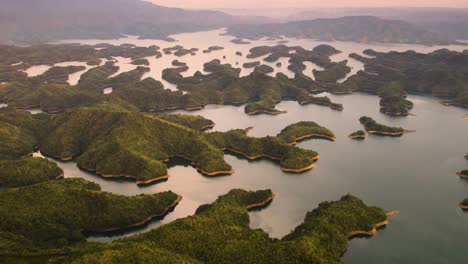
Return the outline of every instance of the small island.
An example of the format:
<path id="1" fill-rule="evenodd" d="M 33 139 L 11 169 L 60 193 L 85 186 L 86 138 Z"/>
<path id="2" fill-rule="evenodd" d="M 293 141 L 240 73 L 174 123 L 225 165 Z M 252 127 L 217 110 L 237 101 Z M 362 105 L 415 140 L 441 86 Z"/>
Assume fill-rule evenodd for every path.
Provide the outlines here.
<path id="1" fill-rule="evenodd" d="M 361 140 L 366 138 L 366 132 L 362 130 L 358 130 L 358 131 L 351 133 L 348 137 L 352 139 L 359 139 Z"/>
<path id="2" fill-rule="evenodd" d="M 370 134 L 374 134 L 384 136 L 400 136 L 407 133 L 415 132 L 416 131 L 410 130 L 406 130 L 400 127 L 391 127 L 383 125 L 378 123 L 373 119 L 369 117 L 364 116 L 359 119 L 360 123 L 364 126 L 366 131 Z"/>
<path id="3" fill-rule="evenodd" d="M 462 178 L 467 179 L 468 179 L 468 170 L 464 170 L 459 172 L 456 174 Z"/>
<path id="4" fill-rule="evenodd" d="M 259 61 L 255 61 L 253 62 L 247 62 L 243 64 L 243 68 L 252 68 L 257 67 L 261 65 L 261 62 Z"/>
<path id="5" fill-rule="evenodd" d="M 171 64 L 176 67 L 185 67 L 188 65 L 184 62 L 180 62 L 180 61 L 176 59 L 172 61 Z"/>
<path id="6" fill-rule="evenodd" d="M 317 124 L 317 123 L 310 121 L 302 121 L 288 126 L 281 130 L 277 137 L 293 145 L 294 145 L 301 141 L 305 139 L 313 138 L 317 138 L 324 139 L 331 141 L 335 141 L 336 139 L 334 133 L 330 130 Z"/>
<path id="7" fill-rule="evenodd" d="M 146 66 L 150 65 L 149 61 L 148 60 L 143 58 L 138 58 L 140 59 L 136 59 L 131 62 L 131 64 L 136 65 L 142 65 Z"/>
<path id="8" fill-rule="evenodd" d="M 207 49 L 202 51 L 204 52 L 202 53 L 211 53 L 213 51 L 223 50 L 224 48 L 225 47 L 217 46 L 211 46 Z"/>
<path id="9" fill-rule="evenodd" d="M 459 207 L 462 208 L 460 209 L 467 210 L 468 212 L 468 198 L 464 200 L 460 203 Z"/>

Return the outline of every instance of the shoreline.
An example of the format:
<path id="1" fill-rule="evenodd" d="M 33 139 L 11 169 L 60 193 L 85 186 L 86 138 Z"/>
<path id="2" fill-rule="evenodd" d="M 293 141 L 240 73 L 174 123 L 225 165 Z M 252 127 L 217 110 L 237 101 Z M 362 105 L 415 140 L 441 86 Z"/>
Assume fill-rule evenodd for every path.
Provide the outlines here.
<path id="1" fill-rule="evenodd" d="M 248 112 L 246 111 L 245 113 L 249 115 L 255 115 L 260 114 L 264 113 L 262 114 L 276 115 L 283 114 L 287 113 L 287 111 L 283 111 L 279 110 L 274 112 L 265 110 L 254 110 L 256 111 Z"/>
<path id="2" fill-rule="evenodd" d="M 86 232 L 99 233 L 103 233 L 119 231 L 140 227 L 146 224 L 156 218 L 164 216 L 172 209 L 182 200 L 182 196 L 178 195 L 175 201 L 167 207 L 163 209 L 163 212 L 159 213 L 152 214 L 146 218 L 136 223 L 124 227 L 120 227 L 98 228 L 86 228 L 82 230 Z"/>
<path id="3" fill-rule="evenodd" d="M 281 159 L 264 153 L 254 156 L 250 156 L 240 151 L 227 147 L 226 147 L 221 150 L 225 151 L 229 151 L 242 155 L 248 159 L 251 160 L 255 160 L 261 158 L 269 158 L 276 161 L 280 161 Z M 314 162 L 302 168 L 297 169 L 287 168 L 286 168 L 282 166 L 279 168 L 284 172 L 289 172 L 300 173 L 311 169 L 315 167 L 315 161 L 317 161 L 320 157 L 320 155 L 318 155 L 312 158 Z"/>
<path id="4" fill-rule="evenodd" d="M 296 173 L 301 173 L 311 169 L 315 167 L 316 165 L 317 164 L 313 163 L 308 166 L 298 169 L 293 169 L 282 167 L 282 166 L 280 167 L 283 172 Z"/>
<path id="5" fill-rule="evenodd" d="M 407 112 L 391 112 L 381 111 L 382 113 L 393 116 L 415 116 L 417 115 Z"/>
<path id="6" fill-rule="evenodd" d="M 356 236 L 372 236 L 376 235 L 378 229 L 389 224 L 389 220 L 387 218 L 386 220 L 379 222 L 375 224 L 374 225 L 372 229 L 368 231 L 364 230 L 358 230 L 352 231 L 347 234 L 347 238 L 350 239 Z M 391 217 L 399 213 L 395 210 L 390 210 L 392 211 L 387 211 L 386 214 L 387 217 Z"/>
<path id="7" fill-rule="evenodd" d="M 209 172 L 202 170 L 198 168 L 197 167 L 197 171 L 198 171 L 202 174 L 206 176 L 210 176 L 210 177 L 214 176 L 231 175 L 235 173 L 235 171 L 234 170 L 224 171 L 219 171 Z"/>
<path id="8" fill-rule="evenodd" d="M 251 210 L 260 209 L 262 207 L 266 206 L 268 204 L 273 201 L 273 200 L 276 196 L 275 192 L 274 194 L 273 192 L 272 195 L 268 197 L 268 198 L 263 201 L 256 203 L 247 205 L 246 208 L 249 212 Z"/>
<path id="9" fill-rule="evenodd" d="M 357 236 L 372 236 L 376 235 L 378 229 L 382 227 L 387 225 L 389 222 L 388 220 L 384 220 L 384 221 L 376 223 L 373 228 L 369 231 L 361 230 L 352 231 L 347 234 L 347 238 L 349 239 L 354 237 Z"/>
<path id="10" fill-rule="evenodd" d="M 372 134 L 381 135 L 398 136 L 405 134 L 412 133 L 416 132 L 416 130 L 405 130 L 401 132 L 389 132 L 373 130 L 368 130 L 367 133 Z"/>
<path id="11" fill-rule="evenodd" d="M 463 210 L 468 210 L 468 205 L 459 204 L 459 207 Z"/>
<path id="12" fill-rule="evenodd" d="M 295 139 L 296 140 L 292 142 L 289 144 L 295 145 L 301 141 L 310 138 L 319 138 L 326 139 L 331 141 L 335 141 L 336 139 L 336 137 L 332 137 L 327 135 L 321 134 L 308 134 L 301 136 Z"/>
<path id="13" fill-rule="evenodd" d="M 198 129 L 201 131 L 203 131 L 214 128 L 215 127 L 215 123 L 214 123 L 207 125 L 203 126 L 200 128 Z"/>
<path id="14" fill-rule="evenodd" d="M 366 135 L 354 135 L 356 136 L 349 135 L 348 137 L 351 139 L 364 139 L 368 136 Z"/>
<path id="15" fill-rule="evenodd" d="M 64 172 L 61 173 L 57 176 L 56 176 L 55 180 L 59 180 L 64 178 Z"/>
<path id="16" fill-rule="evenodd" d="M 461 172 L 457 172 L 456 174 L 460 177 L 466 179 L 468 179 L 468 174 L 465 174 Z"/>
<path id="17" fill-rule="evenodd" d="M 196 163 L 191 159 L 184 156 L 179 155 L 175 155 L 170 157 L 166 160 L 162 161 L 163 162 L 167 162 L 172 157 L 176 157 L 184 159 L 190 161 L 192 166 L 199 172 L 203 175 L 206 176 L 211 176 L 209 177 L 217 176 L 230 175 L 235 173 L 235 171 L 231 169 L 232 170 L 224 171 L 217 171 L 211 172 L 205 171 L 198 167 L 198 164 Z"/>
<path id="18" fill-rule="evenodd" d="M 136 176 L 125 174 L 107 174 L 100 172 L 95 169 L 87 168 L 78 164 L 76 165 L 81 169 L 99 176 L 106 179 L 117 179 L 121 178 L 128 179 L 135 181 L 135 184 L 140 185 L 146 185 L 157 182 L 167 180 L 169 179 L 170 175 L 168 174 L 160 176 L 146 180 L 138 180 Z"/>

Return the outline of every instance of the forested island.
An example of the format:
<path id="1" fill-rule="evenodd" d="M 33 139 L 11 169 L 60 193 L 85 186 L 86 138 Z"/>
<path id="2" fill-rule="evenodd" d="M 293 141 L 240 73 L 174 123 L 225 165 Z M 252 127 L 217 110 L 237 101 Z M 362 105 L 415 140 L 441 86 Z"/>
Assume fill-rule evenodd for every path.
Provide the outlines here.
<path id="1" fill-rule="evenodd" d="M 349 135 L 349 138 L 354 139 L 365 139 L 366 137 L 366 132 L 362 131 L 363 130 L 359 130 L 355 132 L 354 132 Z"/>
<path id="2" fill-rule="evenodd" d="M 459 172 L 456 174 L 463 178 L 468 179 L 468 170 L 463 170 Z"/>
<path id="3" fill-rule="evenodd" d="M 112 76 L 119 70 L 111 60 L 84 73 L 76 85 L 71 85 L 66 82 L 66 75 L 82 70 L 79 66 L 60 67 L 56 65 L 39 76 L 29 77 L 19 70 L 35 65 L 50 65 L 60 62 L 71 60 L 92 62 L 117 56 L 127 57 L 136 62 L 147 56 L 160 56 L 161 52 L 157 46 L 141 48 L 130 45 L 115 46 L 103 44 L 93 46 L 81 45 L 59 45 L 22 47 L 10 46 L 0 47 L 0 54 L 5 54 L 0 59 L 1 66 L 0 81 L 7 82 L 0 85 L 0 102 L 6 103 L 9 107 L 18 109 L 39 108 L 45 112 L 56 113 L 75 107 L 91 105 L 103 99 L 102 90 L 112 86 L 112 99 L 124 101 L 141 111 L 148 112 L 176 109 L 197 110 L 208 104 L 246 104 L 245 111 L 249 114 L 261 113 L 274 114 L 282 113 L 274 107 L 282 100 L 289 99 L 297 100 L 302 105 L 312 103 L 327 106 L 337 110 L 342 110 L 344 106 L 332 102 L 328 97 L 320 97 L 312 95 L 319 89 L 317 82 L 299 72 L 293 79 L 279 72 L 275 77 L 265 75 L 273 70 L 268 66 L 260 66 L 249 76 L 239 77 L 240 70 L 216 60 L 204 64 L 204 70 L 210 73 L 204 75 L 198 72 L 193 76 L 184 78 L 180 73 L 187 70 L 187 66 L 178 61 L 172 62 L 177 68 L 163 70 L 163 79 L 178 85 L 179 91 L 166 90 L 160 82 L 150 78 L 140 79 L 150 69 L 139 65 L 135 70 Z M 326 63 L 331 63 L 328 57 L 337 51 L 323 52 L 323 50 L 332 48 L 318 47 L 314 50 L 305 52 Z M 182 46 L 167 47 L 163 52 L 184 51 Z"/>
<path id="4" fill-rule="evenodd" d="M 359 119 L 359 121 L 364 127 L 367 133 L 385 136 L 400 136 L 406 133 L 414 132 L 416 131 L 406 130 L 400 127 L 392 127 L 384 125 L 378 123 L 373 119 L 369 117 L 364 116 Z"/>
<path id="5" fill-rule="evenodd" d="M 368 92 L 379 95 L 381 99 L 380 103 L 382 112 L 391 115 L 408 115 L 413 103 L 405 99 L 407 93 L 420 94 L 428 94 L 445 98 L 443 104 L 464 107 L 468 107 L 468 78 L 468 53 L 452 51 L 441 49 L 427 54 L 417 53 L 413 51 L 384 53 L 371 50 L 364 50 L 365 57 L 354 53 L 349 56 L 364 63 L 365 71 L 360 71 L 341 84 L 334 87 L 329 86 L 331 92 L 340 93 L 350 93 L 356 91 Z"/>
<path id="6" fill-rule="evenodd" d="M 189 263 L 218 263 L 222 261 L 226 263 L 244 262 L 267 263 L 274 259 L 284 263 L 303 261 L 314 263 L 341 263 L 340 256 L 347 250 L 348 238 L 356 234 L 374 235 L 375 229 L 388 223 L 386 212 L 379 208 L 365 205 L 361 200 L 350 195 L 343 196 L 339 201 L 321 203 L 317 209 L 307 213 L 303 223 L 298 226 L 289 234 L 279 240 L 270 238 L 264 230 L 250 228 L 248 211 L 266 206 L 274 199 L 274 193 L 270 190 L 250 192 L 239 189 L 232 190 L 212 203 L 200 206 L 196 211 L 195 215 L 180 219 L 145 233 L 118 240 L 110 243 L 99 243 L 85 242 L 83 232 L 105 232 L 144 224 L 149 219 L 162 216 L 182 198 L 171 192 L 127 197 L 101 192 L 98 185 L 81 179 L 65 179 L 45 182 L 26 187 L 12 188 L 0 188 L 0 196 L 4 202 L 0 207 L 6 218 L 0 224 L 0 254 L 9 261 L 28 260 L 59 261 L 69 263 L 89 263 L 118 262 L 131 259 L 137 262 L 145 262 L 152 259 L 165 260 L 169 263 L 176 263 L 182 261 Z M 34 198 L 34 206 L 27 201 Z M 80 197 L 79 202 L 75 199 L 76 194 Z"/>
<path id="7" fill-rule="evenodd" d="M 312 122 L 303 122 L 288 126 L 275 137 L 254 138 L 247 135 L 245 131 L 240 129 L 223 132 L 206 133 L 201 131 L 214 126 L 213 122 L 198 116 L 146 114 L 127 110 L 121 106 L 104 102 L 92 107 L 83 107 L 77 110 L 55 115 L 40 114 L 34 115 L 24 111 L 5 111 L 0 113 L 2 148 L 1 157 L 6 160 L 16 160 L 26 156 L 38 149 L 45 155 L 61 160 L 75 160 L 80 168 L 97 174 L 105 178 L 131 178 L 138 184 L 143 185 L 165 180 L 169 177 L 165 163 L 172 157 L 180 157 L 188 160 L 204 175 L 211 176 L 234 173 L 231 166 L 224 161 L 223 150 L 239 153 L 250 160 L 266 157 L 279 162 L 284 171 L 301 172 L 312 168 L 319 156 L 315 151 L 298 148 L 291 145 L 299 140 L 312 137 L 334 139 L 334 135 L 331 131 Z M 33 158 L 29 160 L 0 162 L 0 167 L 5 167 L 5 176 L 0 177 L 1 185 L 15 185 L 18 180 L 13 176 L 19 174 L 15 165 L 22 165 L 23 171 L 33 175 L 34 170 L 49 171 L 45 179 L 60 177 L 61 172 L 46 160 Z M 44 163 L 38 168 L 38 163 Z"/>

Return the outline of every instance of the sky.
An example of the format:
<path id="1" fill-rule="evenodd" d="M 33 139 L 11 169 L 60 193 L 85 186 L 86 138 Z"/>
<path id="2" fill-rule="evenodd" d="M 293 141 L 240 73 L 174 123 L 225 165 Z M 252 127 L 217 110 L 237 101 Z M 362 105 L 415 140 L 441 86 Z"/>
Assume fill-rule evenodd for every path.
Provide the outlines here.
<path id="1" fill-rule="evenodd" d="M 329 0 L 325 1 L 321 0 L 146 0 L 154 3 L 165 6 L 187 8 L 240 8 L 244 9 L 261 8 L 310 8 L 319 7 L 324 8 L 347 7 L 385 7 L 389 6 L 396 7 L 459 7 L 468 8 L 468 0 Z"/>

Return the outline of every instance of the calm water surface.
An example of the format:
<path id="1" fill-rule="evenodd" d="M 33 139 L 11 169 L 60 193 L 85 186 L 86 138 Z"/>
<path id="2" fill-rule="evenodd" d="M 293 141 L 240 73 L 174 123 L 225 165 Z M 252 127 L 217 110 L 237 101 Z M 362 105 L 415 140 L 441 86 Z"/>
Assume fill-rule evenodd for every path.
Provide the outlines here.
<path id="1" fill-rule="evenodd" d="M 139 187 L 129 181 L 110 181 L 79 170 L 74 162 L 58 163 L 65 171 L 65 177 L 82 177 L 100 184 L 104 191 L 127 195 L 171 190 L 183 196 L 181 203 L 164 219 L 150 223 L 146 228 L 114 236 L 92 236 L 91 241 L 108 241 L 124 236 L 146 231 L 179 218 L 193 214 L 199 205 L 212 202 L 219 196 L 234 188 L 253 190 L 271 188 L 277 195 L 273 203 L 264 210 L 250 213 L 252 228 L 262 228 L 273 237 L 282 237 L 303 221 L 306 212 L 315 208 L 322 201 L 339 199 L 343 195 L 350 193 L 359 197 L 369 204 L 379 206 L 389 210 L 398 210 L 399 214 L 391 218 L 388 227 L 379 231 L 376 236 L 368 239 L 353 239 L 343 260 L 347 263 L 467 263 L 468 214 L 461 211 L 457 206 L 459 202 L 468 196 L 468 181 L 459 179 L 454 173 L 468 167 L 468 163 L 463 157 L 468 151 L 468 120 L 462 118 L 467 111 L 459 108 L 442 106 L 436 98 L 417 96 L 408 96 L 416 104 L 412 112 L 417 116 L 401 117 L 390 117 L 379 113 L 379 98 L 364 93 L 344 96 L 328 95 L 333 101 L 344 105 L 344 111 L 340 112 L 316 105 L 301 106 L 295 102 L 287 101 L 280 103 L 277 108 L 288 112 L 278 116 L 247 116 L 242 107 L 228 106 L 209 106 L 198 112 L 174 111 L 187 114 L 201 115 L 214 121 L 216 125 L 213 130 L 226 131 L 230 129 L 254 126 L 250 136 L 276 135 L 283 128 L 291 123 L 307 120 L 314 121 L 331 129 L 337 136 L 337 141 L 311 140 L 301 142 L 298 146 L 319 151 L 321 158 L 313 170 L 300 174 L 287 174 L 282 172 L 277 164 L 268 160 L 250 161 L 226 154 L 226 161 L 232 165 L 235 171 L 233 175 L 213 178 L 202 176 L 186 162 L 173 161 L 169 170 L 170 177 L 168 181 L 145 187 Z M 245 56 L 251 47 L 265 44 L 276 45 L 275 41 L 260 40 L 248 45 L 237 45 L 229 42 L 232 37 L 219 35 L 222 30 L 198 33 L 175 35 L 176 43 L 153 40 L 140 40 L 133 36 L 108 42 L 112 44 L 132 43 L 141 46 L 158 45 L 162 48 L 180 44 L 187 48 L 201 48 L 195 56 L 188 55 L 180 58 L 164 55 L 159 59 L 149 57 L 151 71 L 145 75 L 161 80 L 161 70 L 167 68 L 175 58 L 188 64 L 191 69 L 184 75 L 190 75 L 202 68 L 203 63 L 216 58 L 232 64 L 258 60 L 247 60 Z M 364 115 L 368 115 L 385 124 L 417 130 L 418 132 L 395 138 L 370 136 L 364 141 L 349 140 L 348 134 L 362 128 L 357 119 Z M 347 57 L 352 52 L 360 53 L 368 47 L 380 51 L 413 49 L 422 52 L 429 52 L 442 47 L 432 47 L 408 45 L 372 45 L 342 42 L 335 42 L 330 44 L 344 53 L 331 57 L 335 62 L 347 59 L 353 74 L 362 68 L 362 64 Z M 300 45 L 309 49 L 324 42 L 310 40 L 290 39 L 288 45 Z M 116 58 L 122 72 L 135 68 L 126 58 Z M 206 54 L 200 51 L 214 45 L 222 46 L 227 49 Z M 282 67 L 275 69 L 292 76 L 287 69 L 287 58 L 282 58 Z M 70 41 L 97 45 L 103 40 Z M 310 62 L 305 73 L 312 76 L 311 70 L 318 67 Z M 241 75 L 249 74 L 253 69 L 243 69 Z M 455 50 L 461 50 L 465 47 L 449 46 Z M 244 56 L 236 56 L 235 51 L 241 51 Z M 166 88 L 177 88 L 164 82 Z"/>

